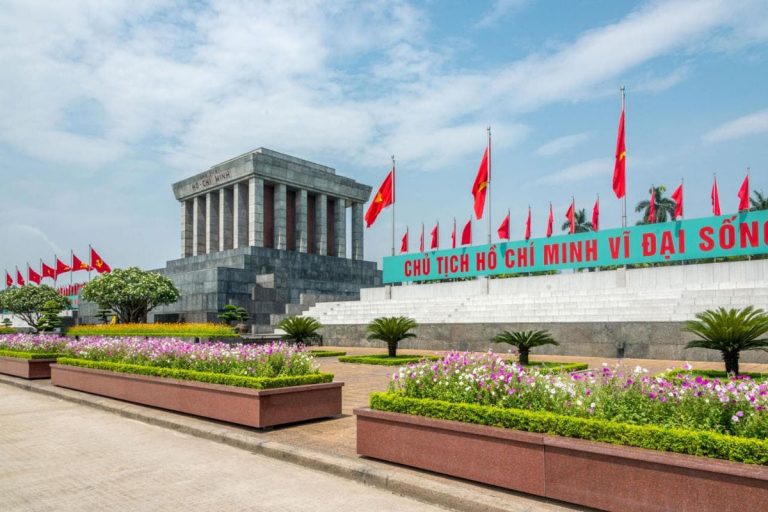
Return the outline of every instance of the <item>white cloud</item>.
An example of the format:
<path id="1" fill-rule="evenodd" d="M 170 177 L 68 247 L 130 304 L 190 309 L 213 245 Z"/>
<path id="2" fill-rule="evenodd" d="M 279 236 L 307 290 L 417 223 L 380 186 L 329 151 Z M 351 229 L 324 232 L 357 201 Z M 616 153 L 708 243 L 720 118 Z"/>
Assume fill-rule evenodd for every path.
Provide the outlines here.
<path id="1" fill-rule="evenodd" d="M 611 173 L 613 168 L 613 163 L 611 159 L 607 158 L 597 158 L 573 165 L 551 174 L 544 176 L 537 181 L 551 184 L 576 182 L 602 175 L 607 175 Z"/>
<path id="2" fill-rule="evenodd" d="M 575 147 L 591 138 L 591 132 L 583 132 L 564 136 L 554 139 L 544 144 L 535 150 L 536 154 L 543 156 L 552 156 L 560 154 Z"/>
<path id="3" fill-rule="evenodd" d="M 488 10 L 475 25 L 478 28 L 482 28 L 492 26 L 500 22 L 511 13 L 516 11 L 522 7 L 529 0 L 494 0 L 491 7 Z"/>
<path id="4" fill-rule="evenodd" d="M 743 116 L 728 122 L 706 133 L 702 138 L 708 142 L 722 142 L 768 132 L 768 108 L 748 115 Z"/>

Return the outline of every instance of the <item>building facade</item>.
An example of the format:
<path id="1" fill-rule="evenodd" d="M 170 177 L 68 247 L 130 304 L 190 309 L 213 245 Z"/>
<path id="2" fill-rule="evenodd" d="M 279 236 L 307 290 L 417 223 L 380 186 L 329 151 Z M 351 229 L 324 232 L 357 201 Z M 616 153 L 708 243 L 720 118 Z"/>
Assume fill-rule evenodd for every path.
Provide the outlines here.
<path id="1" fill-rule="evenodd" d="M 181 258 L 167 262 L 165 268 L 156 270 L 171 279 L 182 294 L 177 303 L 157 308 L 150 313 L 148 321 L 177 322 L 215 322 L 226 303 L 241 306 L 248 311 L 253 332 L 272 332 L 276 323 L 287 315 L 300 313 L 319 300 L 357 300 L 361 288 L 381 285 L 381 274 L 375 263 L 363 260 L 363 207 L 371 192 L 371 187 L 339 175 L 332 168 L 262 148 L 260 148 L 214 166 L 208 170 L 172 185 L 173 192 L 180 205 Z M 86 323 L 95 312 L 95 307 L 81 312 Z"/>

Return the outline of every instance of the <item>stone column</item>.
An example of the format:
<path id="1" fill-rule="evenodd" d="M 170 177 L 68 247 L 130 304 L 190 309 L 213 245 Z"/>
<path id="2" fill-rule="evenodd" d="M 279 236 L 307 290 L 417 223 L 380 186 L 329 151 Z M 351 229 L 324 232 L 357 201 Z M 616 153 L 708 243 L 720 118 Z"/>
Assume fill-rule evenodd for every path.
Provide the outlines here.
<path id="1" fill-rule="evenodd" d="M 248 223 L 248 183 L 235 183 L 233 190 L 233 248 L 239 248 L 248 246 L 248 235 L 247 231 Z"/>
<path id="2" fill-rule="evenodd" d="M 206 193 L 206 253 L 209 254 L 215 252 L 219 249 L 219 193 L 216 191 Z"/>
<path id="3" fill-rule="evenodd" d="M 287 220 L 286 185 L 278 182 L 274 187 L 274 248 L 280 250 L 287 250 L 287 234 L 286 230 Z"/>
<path id="4" fill-rule="evenodd" d="M 363 203 L 356 202 L 352 204 L 351 219 L 351 241 L 352 249 L 351 258 L 357 260 L 362 260 L 364 257 L 364 222 Z"/>
<path id="5" fill-rule="evenodd" d="M 264 217 L 264 184 L 263 179 L 256 177 L 250 177 L 248 184 L 248 246 L 264 247 L 263 238 L 264 231 L 263 227 Z"/>
<path id="6" fill-rule="evenodd" d="M 187 257 L 193 255 L 193 200 L 184 200 L 180 202 L 181 210 L 181 257 Z"/>
<path id="7" fill-rule="evenodd" d="M 315 231 L 316 253 L 320 255 L 327 255 L 327 195 L 323 194 L 319 194 L 316 196 L 315 209 Z"/>
<path id="8" fill-rule="evenodd" d="M 335 253 L 334 255 L 342 258 L 346 258 L 346 200 L 341 198 L 334 198 L 334 238 L 333 245 Z"/>
<path id="9" fill-rule="evenodd" d="M 206 200 L 205 196 L 198 196 L 193 199 L 193 234 L 192 255 L 200 255 L 205 253 L 206 243 L 205 229 L 206 223 Z"/>
<path id="10" fill-rule="evenodd" d="M 308 232 L 307 209 L 307 189 L 300 189 L 296 196 L 296 248 L 298 252 L 308 252 Z"/>
<path id="11" fill-rule="evenodd" d="M 219 190 L 219 250 L 222 251 L 234 248 L 233 247 L 233 189 L 226 187 Z"/>

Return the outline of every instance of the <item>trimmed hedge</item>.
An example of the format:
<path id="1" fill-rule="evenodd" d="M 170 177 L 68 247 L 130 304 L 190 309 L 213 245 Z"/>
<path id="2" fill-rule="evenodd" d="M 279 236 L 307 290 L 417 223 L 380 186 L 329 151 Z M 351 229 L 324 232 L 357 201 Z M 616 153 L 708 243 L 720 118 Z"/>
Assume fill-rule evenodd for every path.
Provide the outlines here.
<path id="1" fill-rule="evenodd" d="M 676 379 L 678 374 L 686 375 L 695 377 L 700 376 L 709 379 L 727 379 L 728 377 L 727 373 L 723 370 L 692 370 L 674 369 L 657 374 L 657 376 L 668 379 Z M 738 376 L 745 376 L 755 380 L 762 379 L 768 379 L 768 373 L 752 372 L 740 372 Z"/>
<path id="2" fill-rule="evenodd" d="M 315 357 L 331 357 L 344 356 L 348 353 L 344 351 L 320 350 L 308 350 L 307 352 L 311 354 Z"/>
<path id="3" fill-rule="evenodd" d="M 400 355 L 393 358 L 389 357 L 385 354 L 380 355 L 345 356 L 343 356 L 338 358 L 339 362 L 375 365 L 395 366 L 412 363 L 417 363 L 424 360 L 433 361 L 440 359 L 438 356 L 426 355 Z"/>
<path id="4" fill-rule="evenodd" d="M 588 363 L 570 362 L 565 363 L 557 362 L 532 361 L 524 368 L 536 367 L 540 373 L 561 373 L 559 372 L 567 373 L 579 371 L 588 370 L 589 367 Z"/>
<path id="5" fill-rule="evenodd" d="M 321 373 L 297 376 L 282 376 L 270 378 L 245 376 L 172 368 L 159 367 L 101 361 L 96 361 L 59 357 L 57 363 L 63 365 L 133 374 L 176 379 L 257 389 L 264 389 L 332 382 L 335 375 L 326 373 Z"/>
<path id="6" fill-rule="evenodd" d="M 26 351 L 16 351 L 12 350 L 0 349 L 0 357 L 7 357 L 31 360 L 40 359 L 55 359 L 60 355 L 57 353 L 32 352 Z"/>
<path id="7" fill-rule="evenodd" d="M 7 334 L 12 334 L 16 333 L 16 330 L 13 328 L 2 326 L 0 326 L 0 335 Z"/>
<path id="8" fill-rule="evenodd" d="M 69 328 L 66 333 L 69 336 L 137 336 L 160 337 L 197 338 L 240 338 L 239 334 L 230 326 L 222 324 L 200 323 L 156 323 L 152 324 L 107 324 L 79 325 Z"/>
<path id="9" fill-rule="evenodd" d="M 751 464 L 768 465 L 768 440 L 730 436 L 713 432 L 667 428 L 650 425 L 638 425 L 595 419 L 574 417 L 547 412 L 507 408 L 404 397 L 395 393 L 372 393 L 369 404 L 372 409 L 518 430 L 648 449 L 721 459 Z"/>

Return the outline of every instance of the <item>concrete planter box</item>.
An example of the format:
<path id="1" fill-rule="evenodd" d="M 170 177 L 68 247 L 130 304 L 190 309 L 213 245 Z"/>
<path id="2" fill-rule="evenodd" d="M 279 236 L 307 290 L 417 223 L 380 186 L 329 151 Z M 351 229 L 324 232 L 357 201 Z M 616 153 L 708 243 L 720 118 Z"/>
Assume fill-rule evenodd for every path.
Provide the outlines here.
<path id="1" fill-rule="evenodd" d="M 9 357 L 0 357 L 0 373 L 32 380 L 33 379 L 47 379 L 51 378 L 50 364 L 57 362 L 55 358 L 49 359 L 28 359 Z"/>
<path id="2" fill-rule="evenodd" d="M 58 386 L 135 403 L 237 424 L 260 428 L 340 415 L 343 382 L 336 382 L 267 389 L 263 390 L 109 371 L 55 364 L 51 366 L 52 384 Z"/>
<path id="3" fill-rule="evenodd" d="M 768 502 L 768 467 L 758 466 L 581 440 L 368 409 L 355 409 L 357 417 L 357 454 L 549 498 L 609 511 L 671 511 L 721 512 L 725 510 L 762 510 Z"/>

